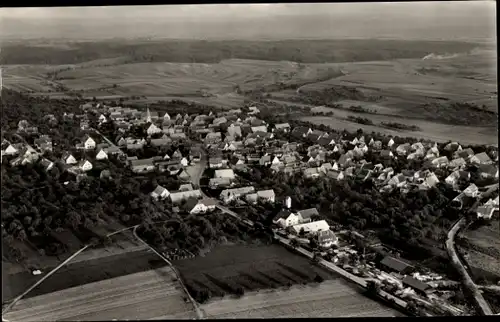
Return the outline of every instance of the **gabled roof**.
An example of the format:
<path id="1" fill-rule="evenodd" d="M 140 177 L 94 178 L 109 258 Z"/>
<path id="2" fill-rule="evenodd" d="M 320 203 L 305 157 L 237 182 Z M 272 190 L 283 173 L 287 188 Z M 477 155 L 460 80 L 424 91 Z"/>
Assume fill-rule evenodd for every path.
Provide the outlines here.
<path id="1" fill-rule="evenodd" d="M 314 216 L 319 216 L 319 214 L 316 208 L 310 208 L 308 209 L 302 210 L 297 213 L 304 219 L 311 218 L 311 216 L 316 215 Z"/>
<path id="2" fill-rule="evenodd" d="M 479 162 L 484 163 L 491 162 L 491 160 L 489 156 L 488 156 L 486 152 L 484 152 L 474 155 L 474 159 L 475 158 L 479 160 Z"/>
<path id="3" fill-rule="evenodd" d="M 257 191 L 257 193 L 258 197 L 263 198 L 271 198 L 275 197 L 275 193 L 273 189 L 268 189 L 270 190 L 265 190 Z"/>
<path id="4" fill-rule="evenodd" d="M 397 272 L 401 272 L 412 266 L 398 259 L 394 258 L 390 256 L 386 256 L 380 263 L 385 266 L 390 268 Z"/>
<path id="5" fill-rule="evenodd" d="M 169 192 L 168 191 L 168 190 L 163 187 L 159 185 L 154 189 L 155 190 L 151 193 L 153 194 L 160 195 L 165 191 Z"/>
<path id="6" fill-rule="evenodd" d="M 405 276 L 402 281 L 403 285 L 407 285 L 417 290 L 422 291 L 424 292 L 430 288 L 431 288 L 430 285 L 427 284 L 414 278 L 411 276 Z"/>
<path id="7" fill-rule="evenodd" d="M 285 219 L 289 217 L 292 213 L 288 210 L 281 210 L 273 219 L 273 221 L 276 221 L 280 219 Z"/>

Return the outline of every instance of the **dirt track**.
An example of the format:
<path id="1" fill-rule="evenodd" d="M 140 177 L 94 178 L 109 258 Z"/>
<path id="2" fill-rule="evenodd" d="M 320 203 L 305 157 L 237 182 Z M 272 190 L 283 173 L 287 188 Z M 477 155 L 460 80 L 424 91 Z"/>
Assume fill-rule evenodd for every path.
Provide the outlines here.
<path id="1" fill-rule="evenodd" d="M 193 319 L 195 315 L 190 304 L 184 302 L 182 291 L 178 283 L 173 281 L 174 273 L 167 267 L 148 271 L 88 284 L 20 301 L 4 318 L 12 322 L 71 320 L 89 321 L 93 320 L 130 319 L 128 320 L 147 319 L 162 317 L 166 319 Z"/>
<path id="2" fill-rule="evenodd" d="M 299 285 L 293 287 L 288 290 L 274 290 L 249 293 L 240 299 L 227 298 L 212 301 L 207 304 L 201 306 L 206 313 L 208 318 L 287 318 L 296 317 L 300 318 L 313 317 L 387 317 L 402 316 L 402 314 L 362 295 L 358 290 L 341 280 L 329 280 L 320 284 L 303 286 Z"/>

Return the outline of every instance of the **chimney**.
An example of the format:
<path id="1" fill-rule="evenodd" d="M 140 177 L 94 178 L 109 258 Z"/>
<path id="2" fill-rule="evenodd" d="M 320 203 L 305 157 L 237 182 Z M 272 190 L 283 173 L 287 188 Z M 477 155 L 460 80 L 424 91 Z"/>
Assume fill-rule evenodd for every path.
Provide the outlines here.
<path id="1" fill-rule="evenodd" d="M 291 197 L 287 196 L 285 199 L 285 204 L 286 208 L 290 209 L 291 207 Z"/>

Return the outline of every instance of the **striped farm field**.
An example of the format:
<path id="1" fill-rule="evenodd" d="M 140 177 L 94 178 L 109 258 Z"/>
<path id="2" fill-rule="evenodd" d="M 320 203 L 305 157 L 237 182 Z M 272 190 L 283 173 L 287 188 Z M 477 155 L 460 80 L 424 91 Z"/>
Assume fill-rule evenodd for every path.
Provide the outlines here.
<path id="1" fill-rule="evenodd" d="M 191 304 L 184 302 L 182 289 L 178 281 L 174 280 L 175 275 L 168 266 L 159 269 L 128 275 L 88 284 L 22 300 L 15 305 L 11 311 L 5 314 L 4 318 L 11 322 L 50 321 L 64 320 L 71 321 L 120 320 L 134 320 L 149 319 L 161 317 L 167 319 L 194 319 L 196 315 Z"/>
<path id="2" fill-rule="evenodd" d="M 220 319 L 229 318 L 290 318 L 295 317 L 299 318 L 330 317 L 388 317 L 405 316 L 399 312 L 364 296 L 357 288 L 340 279 L 326 281 L 320 284 L 296 285 L 288 289 L 266 290 L 255 292 L 250 292 L 238 299 L 232 298 L 216 299 L 201 306 L 208 318 Z"/>

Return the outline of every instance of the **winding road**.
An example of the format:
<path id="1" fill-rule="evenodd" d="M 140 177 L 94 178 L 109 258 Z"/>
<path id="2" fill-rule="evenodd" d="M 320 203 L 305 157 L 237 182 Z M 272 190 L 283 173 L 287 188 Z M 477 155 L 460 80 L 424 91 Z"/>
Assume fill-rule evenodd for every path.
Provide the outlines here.
<path id="1" fill-rule="evenodd" d="M 465 226 L 467 218 L 463 217 L 453 225 L 452 229 L 448 233 L 448 237 L 446 243 L 446 247 L 449 255 L 453 264 L 462 277 L 464 286 L 472 293 L 475 300 L 477 306 L 479 310 L 482 315 L 494 315 L 488 303 L 484 298 L 479 288 L 473 281 L 462 262 L 461 262 L 456 250 L 454 239 L 459 230 Z"/>

